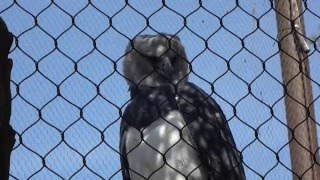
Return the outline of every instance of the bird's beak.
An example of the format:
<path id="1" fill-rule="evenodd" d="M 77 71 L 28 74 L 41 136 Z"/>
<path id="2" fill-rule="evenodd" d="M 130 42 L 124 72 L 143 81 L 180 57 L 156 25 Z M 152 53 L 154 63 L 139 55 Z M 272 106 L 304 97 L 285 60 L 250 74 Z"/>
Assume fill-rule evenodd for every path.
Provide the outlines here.
<path id="1" fill-rule="evenodd" d="M 164 69 L 163 68 L 164 72 L 164 76 L 169 80 L 173 79 L 172 78 L 173 72 L 173 68 L 170 60 L 169 57 L 163 57 Z"/>

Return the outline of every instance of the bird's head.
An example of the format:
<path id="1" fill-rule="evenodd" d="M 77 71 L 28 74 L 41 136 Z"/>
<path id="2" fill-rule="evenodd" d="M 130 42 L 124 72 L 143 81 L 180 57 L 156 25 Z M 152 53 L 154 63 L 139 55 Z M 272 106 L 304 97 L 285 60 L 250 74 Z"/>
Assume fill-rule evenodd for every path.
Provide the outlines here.
<path id="1" fill-rule="evenodd" d="M 187 81 L 188 77 L 189 69 L 189 63 L 187 60 L 184 48 L 181 43 L 179 37 L 168 34 L 160 34 L 158 35 L 140 35 L 133 39 L 128 45 L 126 49 L 126 55 L 124 61 L 123 67 L 124 75 L 130 87 L 135 86 L 143 85 L 155 87 L 160 86 L 168 85 L 172 84 L 175 85 L 182 82 Z"/>

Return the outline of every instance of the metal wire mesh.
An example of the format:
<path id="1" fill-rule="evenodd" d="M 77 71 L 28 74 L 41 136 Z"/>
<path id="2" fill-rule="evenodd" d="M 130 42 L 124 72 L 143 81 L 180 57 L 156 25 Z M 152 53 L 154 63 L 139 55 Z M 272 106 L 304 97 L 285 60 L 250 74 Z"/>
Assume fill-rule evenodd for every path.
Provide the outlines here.
<path id="1" fill-rule="evenodd" d="M 276 27 L 276 13 L 273 1 L 265 0 L 257 2 L 252 0 L 230 1 L 207 0 L 199 1 L 166 1 L 154 0 L 150 1 L 54 0 L 3 0 L 0 5 L 0 15 L 6 22 L 10 30 L 16 37 L 10 55 L 14 62 L 12 81 L 13 109 L 11 123 L 18 134 L 16 143 L 12 153 L 10 178 L 15 179 L 121 179 L 118 144 L 119 140 L 119 125 L 123 111 L 130 99 L 126 84 L 122 74 L 122 64 L 125 47 L 129 41 L 139 34 L 154 34 L 165 32 L 178 35 L 185 46 L 188 57 L 192 65 L 191 81 L 210 93 L 213 84 L 213 97 L 221 106 L 227 118 L 239 150 L 243 154 L 247 179 L 292 179 L 292 174 L 289 151 L 288 128 L 286 124 L 283 87 Z M 311 50 L 309 54 L 313 96 L 312 102 L 315 107 L 316 117 L 320 118 L 320 81 L 319 47 L 317 43 L 319 38 L 320 4 L 315 0 L 309 0 L 305 2 L 304 18 Z"/>

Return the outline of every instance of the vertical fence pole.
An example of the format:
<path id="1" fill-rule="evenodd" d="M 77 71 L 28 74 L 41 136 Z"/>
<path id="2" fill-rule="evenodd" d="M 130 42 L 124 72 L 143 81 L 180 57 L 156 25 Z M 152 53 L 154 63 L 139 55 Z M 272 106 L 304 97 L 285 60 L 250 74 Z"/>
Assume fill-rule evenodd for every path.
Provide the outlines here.
<path id="1" fill-rule="evenodd" d="M 277 24 L 282 73 L 283 82 L 285 86 L 285 100 L 287 124 L 289 129 L 289 142 L 292 169 L 293 173 L 293 179 L 314 180 L 318 180 L 320 176 L 319 171 L 319 160 L 316 127 L 314 111 L 312 101 L 313 100 L 310 79 L 308 59 L 307 57 L 308 47 L 303 36 L 305 35 L 304 29 L 303 19 L 301 14 L 302 4 L 301 0 L 276 0 L 275 4 Z"/>
<path id="2" fill-rule="evenodd" d="M 11 103 L 10 82 L 10 78 L 12 66 L 12 60 L 8 59 L 8 55 L 12 42 L 13 38 L 11 33 L 9 33 L 5 23 L 0 16 L 0 180 L 6 180 L 9 178 L 10 160 L 11 153 L 15 142 L 15 132 L 12 128 L 9 123 L 11 114 Z"/>

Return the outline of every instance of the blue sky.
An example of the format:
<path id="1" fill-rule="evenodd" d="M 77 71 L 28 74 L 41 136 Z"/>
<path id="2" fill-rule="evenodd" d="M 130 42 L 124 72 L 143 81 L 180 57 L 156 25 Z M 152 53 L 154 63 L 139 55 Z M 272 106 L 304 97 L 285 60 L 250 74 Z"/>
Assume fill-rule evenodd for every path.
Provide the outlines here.
<path id="1" fill-rule="evenodd" d="M 258 173 L 268 179 L 291 179 L 291 173 L 286 168 L 290 168 L 289 150 L 287 143 L 287 128 L 282 123 L 286 122 L 281 81 L 281 71 L 277 45 L 274 41 L 277 37 L 275 13 L 271 8 L 269 0 L 239 0 L 240 8 L 236 6 L 234 1 L 203 0 L 201 9 L 197 0 L 166 0 L 167 7 L 162 7 L 162 0 L 130 0 L 127 6 L 124 1 L 113 0 L 109 1 L 93 0 L 91 5 L 85 0 L 54 1 L 54 5 L 50 0 L 17 0 L 15 4 L 10 0 L 3 0 L 0 6 L 0 15 L 7 23 L 10 30 L 17 38 L 10 55 L 14 62 L 12 78 L 13 108 L 11 123 L 16 131 L 21 135 L 23 144 L 18 139 L 12 155 L 11 179 L 49 179 L 90 179 L 109 178 L 121 168 L 117 152 L 119 139 L 119 109 L 123 112 L 126 104 L 130 99 L 125 80 L 121 75 L 124 50 L 129 40 L 139 34 L 156 34 L 155 31 L 178 34 L 185 46 L 188 58 L 191 62 L 194 72 L 190 76 L 190 80 L 211 94 L 211 88 L 209 82 L 214 84 L 214 97 L 221 106 L 227 117 L 239 149 L 243 151 L 244 162 L 256 172 L 245 168 L 248 179 L 259 179 Z M 320 2 L 315 0 L 307 0 L 308 10 L 304 13 L 307 33 L 307 37 L 320 36 Z M 320 119 L 320 96 L 319 51 L 312 46 L 310 56 L 311 77 L 314 81 L 313 87 L 316 118 Z M 260 143 L 255 137 L 253 130 L 259 128 L 259 137 Z M 256 21 L 254 17 L 259 18 L 260 29 L 256 28 Z M 281 164 L 277 161 L 274 152 L 279 153 Z M 269 106 L 272 106 L 275 116 L 271 117 Z M 112 179 L 121 179 L 121 174 L 117 173 Z M 266 63 L 266 72 L 262 67 L 262 62 Z M 105 141 L 101 142 L 101 133 L 104 134 Z M 253 94 L 248 94 L 249 83 Z M 221 17 L 225 28 L 219 25 Z M 244 39 L 245 50 L 239 38 Z M 61 132 L 64 132 L 64 141 L 61 140 Z M 87 167 L 82 165 L 84 156 Z M 237 109 L 234 115 L 232 105 Z M 227 68 L 227 60 L 230 64 L 230 69 Z M 46 167 L 41 164 L 44 158 Z M 149 18 L 149 27 L 145 18 Z M 184 27 L 184 17 L 187 23 Z M 19 85 L 19 94 L 16 93 Z M 209 50 L 205 45 L 206 40 Z"/>

